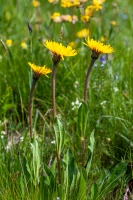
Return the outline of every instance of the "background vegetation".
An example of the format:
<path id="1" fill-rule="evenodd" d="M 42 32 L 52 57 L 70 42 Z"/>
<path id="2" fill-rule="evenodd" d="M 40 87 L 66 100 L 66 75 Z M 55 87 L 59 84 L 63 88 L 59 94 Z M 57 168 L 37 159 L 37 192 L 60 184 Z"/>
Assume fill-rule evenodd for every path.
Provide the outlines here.
<path id="1" fill-rule="evenodd" d="M 124 199 L 128 189 L 128 198 L 131 199 L 133 183 L 132 178 L 132 174 L 133 122 L 133 58 L 132 54 L 133 50 L 133 25 L 132 0 L 123 1 L 117 0 L 116 1 L 106 0 L 103 5 L 102 10 L 96 12 L 88 23 L 83 23 L 80 19 L 80 10 L 77 8 L 61 8 L 60 3 L 53 5 L 46 1 L 40 0 L 40 7 L 35 8 L 30 0 L 13 0 L 7 1 L 1 0 L 0 7 L 0 69 L 0 130 L 1 134 L 0 141 L 0 199 L 4 200 L 33 199 L 46 199 L 50 200 L 57 199 L 79 199 L 99 200 L 104 199 Z M 51 74 L 49 79 L 42 77 L 38 82 L 34 95 L 33 113 L 34 129 L 35 135 L 32 143 L 29 136 L 29 121 L 28 117 L 29 101 L 29 96 L 31 80 L 31 70 L 27 63 L 32 62 L 38 65 L 52 67 L 51 57 L 48 50 L 44 47 L 43 42 L 47 39 L 59 42 L 61 26 L 65 32 L 63 32 L 62 43 L 66 46 L 71 42 L 76 42 L 74 47 L 78 53 L 76 56 L 61 61 L 58 67 L 56 79 L 56 100 L 58 117 L 54 123 L 56 130 L 53 129 L 53 123 L 51 99 Z M 81 166 L 81 137 L 79 129 L 79 124 L 82 119 L 83 110 L 77 111 L 83 99 L 83 94 L 86 71 L 90 61 L 90 55 L 91 51 L 83 45 L 85 38 L 78 38 L 76 33 L 84 28 L 89 28 L 91 37 L 99 41 L 103 36 L 106 43 L 114 47 L 115 51 L 112 55 L 107 55 L 104 66 L 98 59 L 92 70 L 89 86 L 87 109 L 88 115 L 86 126 L 86 147 L 85 158 L 87 166 Z M 60 135 L 62 140 L 61 147 L 61 160 L 62 184 L 58 183 L 56 160 L 56 151 L 55 136 Z M 73 14 L 77 15 L 79 20 L 75 24 L 68 22 L 56 23 L 49 17 L 55 12 L 59 12 L 62 14 Z M 5 41 L 9 39 L 13 41 L 10 47 Z M 30 34 L 28 26 L 28 21 L 32 27 L 32 33 Z M 116 21 L 116 26 L 111 25 L 110 21 Z M 87 1 L 84 6 L 90 5 L 92 2 Z M 27 47 L 21 46 L 23 41 Z M 77 105 L 73 104 L 78 100 Z"/>

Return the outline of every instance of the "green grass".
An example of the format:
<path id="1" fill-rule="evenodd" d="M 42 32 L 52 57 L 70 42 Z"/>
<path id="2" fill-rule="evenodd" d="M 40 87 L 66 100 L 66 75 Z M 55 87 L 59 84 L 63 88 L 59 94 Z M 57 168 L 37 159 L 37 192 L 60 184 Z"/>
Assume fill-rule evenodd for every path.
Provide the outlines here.
<path id="1" fill-rule="evenodd" d="M 132 35 L 133 29 L 132 6 L 132 0 L 122 1 L 118 0 L 114 2 L 107 0 L 104 2 L 102 11 L 97 11 L 87 24 L 80 20 L 80 12 L 78 8 L 61 8 L 60 3 L 53 5 L 46 1 L 40 0 L 41 5 L 37 10 L 33 7 L 31 1 L 27 0 L 12 0 L 8 2 L 1 0 L 0 13 L 0 65 L 1 69 L 0 74 L 0 130 L 1 134 L 0 143 L 1 152 L 0 157 L 0 199 L 5 200 L 16 200 L 20 199 L 29 200 L 55 200 L 58 196 L 62 200 L 116 200 L 123 199 L 126 189 L 129 185 L 132 193 L 133 129 L 133 58 L 132 54 L 133 50 L 133 39 Z M 56 76 L 56 103 L 58 118 L 53 122 L 52 111 L 47 113 L 48 109 L 52 109 L 51 94 L 51 73 L 49 79 L 45 77 L 41 77 L 37 84 L 34 94 L 33 111 L 33 117 L 34 137 L 31 142 L 29 132 L 29 118 L 28 114 L 29 106 L 29 98 L 32 75 L 28 62 L 52 68 L 52 62 L 50 53 L 43 44 L 44 40 L 48 39 L 59 42 L 60 32 L 62 26 L 64 33 L 62 39 L 62 43 L 66 46 L 69 42 L 76 41 L 77 56 L 66 58 L 59 63 Z M 88 115 L 85 115 L 83 103 L 79 111 L 77 107 L 74 111 L 72 103 L 78 98 L 79 102 L 83 102 L 83 98 L 85 77 L 90 60 L 91 50 L 81 43 L 86 40 L 77 38 L 76 33 L 83 28 L 89 28 L 91 37 L 99 41 L 103 35 L 106 38 L 105 43 L 109 44 L 114 47 L 115 51 L 113 54 L 109 55 L 103 68 L 98 58 L 91 72 L 89 83 L 88 98 L 86 111 Z M 63 14 L 74 14 L 78 16 L 79 21 L 74 24 L 68 22 L 60 23 L 55 23 L 50 19 L 50 15 L 57 11 Z M 51 143 L 56 138 L 59 143 L 61 154 L 61 170 L 62 184 L 58 183 L 58 174 L 56 156 L 56 145 Z M 81 165 L 81 133 L 79 127 L 80 122 L 82 126 L 81 131 L 86 127 L 85 133 L 86 143 L 85 158 L 86 168 Z M 14 42 L 11 47 L 6 46 L 6 39 L 10 39 Z M 24 41 L 28 45 L 28 49 L 22 49 L 20 44 Z M 30 36 L 27 24 L 29 21 L 32 28 L 32 33 Z M 117 22 L 116 26 L 111 26 L 109 22 L 113 20 Z M 93 2 L 87 2 L 85 7 Z"/>

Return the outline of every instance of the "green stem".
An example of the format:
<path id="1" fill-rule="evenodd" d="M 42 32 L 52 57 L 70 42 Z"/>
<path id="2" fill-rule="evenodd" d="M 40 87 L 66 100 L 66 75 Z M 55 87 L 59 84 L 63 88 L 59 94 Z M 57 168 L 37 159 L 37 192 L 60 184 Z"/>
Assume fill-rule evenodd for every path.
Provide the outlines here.
<path id="1" fill-rule="evenodd" d="M 56 116 L 56 107 L 55 94 L 55 83 L 56 73 L 56 69 L 57 65 L 54 64 L 54 63 L 53 61 L 53 66 L 52 75 L 52 104 L 53 114 L 53 118 L 57 117 Z"/>
<path id="2" fill-rule="evenodd" d="M 32 127 L 32 105 L 34 90 L 35 86 L 38 79 L 33 78 L 31 87 L 30 92 L 30 96 L 29 109 L 29 117 L 30 131 L 30 138 L 32 139 L 33 138 Z"/>
<path id="3" fill-rule="evenodd" d="M 85 154 L 85 138 L 83 138 L 82 141 L 81 145 L 82 147 L 82 166 L 84 167 Z"/>
<path id="4" fill-rule="evenodd" d="M 58 150 L 57 153 L 57 162 L 58 172 L 58 176 L 59 184 L 61 184 L 61 168 L 60 159 L 60 155 L 58 154 Z"/>
<path id="5" fill-rule="evenodd" d="M 87 71 L 85 83 L 84 90 L 84 100 L 86 104 L 87 102 L 87 96 L 88 84 L 90 73 L 94 63 L 96 60 L 97 59 L 93 58 L 92 57 L 91 62 L 89 66 Z"/>

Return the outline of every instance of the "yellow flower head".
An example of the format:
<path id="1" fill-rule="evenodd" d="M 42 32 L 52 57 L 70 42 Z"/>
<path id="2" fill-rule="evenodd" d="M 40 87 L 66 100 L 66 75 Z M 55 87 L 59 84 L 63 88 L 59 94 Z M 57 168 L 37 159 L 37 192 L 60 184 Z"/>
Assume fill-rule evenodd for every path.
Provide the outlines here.
<path id="1" fill-rule="evenodd" d="M 113 47 L 109 46 L 111 45 L 106 45 L 101 42 L 97 41 L 96 41 L 93 39 L 91 39 L 87 38 L 86 41 L 86 43 L 82 43 L 85 45 L 89 47 L 90 47 L 90 48 L 92 51 L 96 59 L 97 59 L 100 54 L 103 54 L 115 52 L 114 51 Z"/>
<path id="2" fill-rule="evenodd" d="M 66 8 L 66 7 L 79 6 L 80 2 L 80 0 L 61 0 L 61 6 Z"/>
<path id="3" fill-rule="evenodd" d="M 21 47 L 26 50 L 28 49 L 28 47 L 26 43 L 25 42 L 21 42 Z"/>
<path id="4" fill-rule="evenodd" d="M 40 2 L 35 0 L 33 0 L 32 3 L 35 8 L 39 7 L 40 6 Z"/>
<path id="5" fill-rule="evenodd" d="M 45 40 L 44 46 L 49 49 L 52 53 L 53 58 L 53 62 L 54 62 L 58 63 L 60 60 L 64 60 L 65 55 L 66 57 L 69 56 L 75 56 L 77 53 L 77 51 L 72 49 L 72 47 L 70 46 L 64 47 L 66 46 L 64 46 L 60 43 L 54 42 L 47 40 L 46 42 Z"/>
<path id="6" fill-rule="evenodd" d="M 88 22 L 90 18 L 90 16 L 86 15 L 82 15 L 81 17 L 81 21 L 86 22 Z"/>
<path id="7" fill-rule="evenodd" d="M 116 26 L 116 21 L 111 21 L 110 23 L 112 26 Z"/>
<path id="8" fill-rule="evenodd" d="M 29 62 L 28 63 L 34 72 L 34 76 L 33 74 L 34 78 L 36 78 L 36 79 L 40 78 L 41 75 L 45 75 L 47 78 L 48 76 L 46 75 L 50 73 L 53 71 L 51 70 L 52 69 L 46 68 L 45 64 L 43 67 L 39 66 L 36 65 Z"/>
<path id="9" fill-rule="evenodd" d="M 58 3 L 59 0 L 48 0 L 49 3 L 53 3 L 54 4 Z"/>
<path id="10" fill-rule="evenodd" d="M 86 37 L 85 38 L 89 36 L 89 29 L 85 29 L 87 28 L 80 30 L 82 31 L 77 32 L 77 36 L 80 38 Z"/>
<path id="11" fill-rule="evenodd" d="M 51 15 L 51 19 L 53 19 L 57 17 L 60 17 L 60 13 L 58 12 L 54 12 L 52 16 Z"/>
<path id="12" fill-rule="evenodd" d="M 95 9 L 95 6 L 91 5 L 90 5 L 86 7 L 85 11 L 85 15 L 89 16 L 90 18 L 93 14 Z"/>
<path id="13" fill-rule="evenodd" d="M 102 4 L 103 4 L 105 0 L 93 0 L 93 4 L 95 7 L 96 12 L 97 11 L 101 9 L 102 9 Z"/>
<path id="14" fill-rule="evenodd" d="M 13 46 L 12 45 L 12 40 L 11 39 L 7 39 L 6 41 L 6 45 L 9 47 Z"/>

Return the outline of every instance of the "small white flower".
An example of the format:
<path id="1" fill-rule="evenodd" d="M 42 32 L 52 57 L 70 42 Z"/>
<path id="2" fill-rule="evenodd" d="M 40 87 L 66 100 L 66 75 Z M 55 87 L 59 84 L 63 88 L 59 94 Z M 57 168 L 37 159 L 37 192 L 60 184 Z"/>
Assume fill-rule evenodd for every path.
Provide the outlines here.
<path id="1" fill-rule="evenodd" d="M 118 92 L 120 90 L 116 87 L 113 88 L 114 92 Z"/>
<path id="2" fill-rule="evenodd" d="M 72 110 L 75 110 L 79 108 L 81 104 L 81 101 L 80 103 L 77 97 L 76 100 L 76 101 L 71 103 L 72 107 Z"/>
<path id="3" fill-rule="evenodd" d="M 54 139 L 52 142 L 51 140 L 51 144 L 55 144 L 56 143 Z"/>
<path id="4" fill-rule="evenodd" d="M 74 86 L 74 88 L 78 88 L 79 82 L 77 81 L 75 81 Z"/>
<path id="5" fill-rule="evenodd" d="M 106 104 L 107 101 L 104 101 L 99 104 L 102 105 Z"/>
<path id="6" fill-rule="evenodd" d="M 21 138 L 20 136 L 20 138 L 21 143 L 24 139 L 23 135 Z"/>

